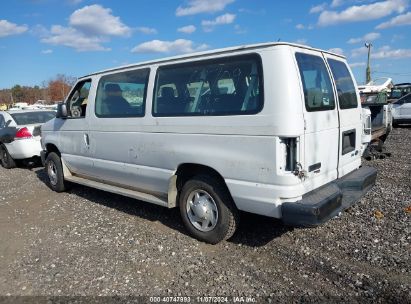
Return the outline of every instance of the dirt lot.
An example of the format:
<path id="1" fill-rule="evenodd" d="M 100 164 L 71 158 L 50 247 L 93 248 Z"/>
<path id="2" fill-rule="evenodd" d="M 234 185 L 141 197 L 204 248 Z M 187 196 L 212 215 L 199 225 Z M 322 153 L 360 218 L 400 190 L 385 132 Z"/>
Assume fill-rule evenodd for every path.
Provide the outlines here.
<path id="1" fill-rule="evenodd" d="M 334 301 L 357 302 L 411 302 L 411 226 L 411 128 L 394 129 L 386 144 L 393 157 L 366 162 L 378 169 L 379 175 L 376 187 L 364 198 L 341 216 L 316 229 L 294 229 L 283 226 L 280 221 L 243 213 L 241 227 L 231 240 L 214 246 L 198 242 L 186 234 L 177 210 L 171 210 L 77 185 L 68 193 L 58 194 L 51 191 L 45 183 L 46 178 L 42 168 L 28 169 L 0 170 L 0 295 L 64 295 L 68 296 L 87 295 L 132 295 L 155 296 L 179 295 L 196 296 L 234 296 L 251 296 L 258 300 L 270 298 L 276 302 Z"/>

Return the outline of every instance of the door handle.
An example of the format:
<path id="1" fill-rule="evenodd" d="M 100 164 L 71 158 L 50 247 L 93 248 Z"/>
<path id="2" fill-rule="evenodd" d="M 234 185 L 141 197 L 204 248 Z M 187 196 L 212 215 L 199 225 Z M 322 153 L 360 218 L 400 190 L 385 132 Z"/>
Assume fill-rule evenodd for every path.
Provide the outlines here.
<path id="1" fill-rule="evenodd" d="M 89 143 L 90 145 L 89 140 L 89 135 L 88 134 L 84 134 L 84 142 L 87 149 L 89 148 Z"/>

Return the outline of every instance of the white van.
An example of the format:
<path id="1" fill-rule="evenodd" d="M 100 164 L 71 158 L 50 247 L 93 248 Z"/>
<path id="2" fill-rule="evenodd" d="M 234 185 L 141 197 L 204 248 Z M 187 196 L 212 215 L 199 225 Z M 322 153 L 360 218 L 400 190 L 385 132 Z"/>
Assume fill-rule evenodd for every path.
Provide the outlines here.
<path id="1" fill-rule="evenodd" d="M 359 199 L 375 184 L 376 169 L 361 166 L 362 113 L 355 82 L 344 57 L 324 51 L 287 43 L 268 43 L 230 48 L 142 63 L 91 74 L 79 79 L 64 103 L 59 105 L 57 118 L 42 126 L 43 159 L 52 189 L 59 192 L 66 189 L 66 182 L 72 182 L 120 194 L 171 208 L 179 206 L 184 224 L 194 237 L 210 243 L 216 243 L 232 236 L 239 223 L 239 210 L 282 219 L 287 224 L 299 226 L 315 226 L 333 217 Z"/>

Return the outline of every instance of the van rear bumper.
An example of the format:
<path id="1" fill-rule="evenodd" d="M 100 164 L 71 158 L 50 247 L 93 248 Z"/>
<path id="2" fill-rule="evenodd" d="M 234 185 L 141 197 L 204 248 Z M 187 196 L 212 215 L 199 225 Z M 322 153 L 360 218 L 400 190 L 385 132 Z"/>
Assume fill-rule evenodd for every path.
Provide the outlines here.
<path id="1" fill-rule="evenodd" d="M 348 208 L 353 204 L 357 202 L 374 186 L 377 176 L 377 172 L 375 168 L 365 166 L 348 174 L 341 178 L 327 184 L 304 195 L 300 201 L 283 203 L 281 207 L 282 215 L 282 220 L 285 224 L 300 227 L 312 227 L 317 226 L 327 221 L 335 216 L 340 212 Z"/>

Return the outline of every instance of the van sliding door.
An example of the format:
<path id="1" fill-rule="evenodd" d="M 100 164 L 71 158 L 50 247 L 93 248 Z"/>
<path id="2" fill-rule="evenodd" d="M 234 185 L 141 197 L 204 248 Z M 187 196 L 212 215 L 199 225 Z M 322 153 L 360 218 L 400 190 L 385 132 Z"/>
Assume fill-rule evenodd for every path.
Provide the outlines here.
<path id="1" fill-rule="evenodd" d="M 341 58 L 327 54 L 325 57 L 330 69 L 334 83 L 338 103 L 337 104 L 339 115 L 339 149 L 338 157 L 339 159 L 338 166 L 339 178 L 359 167 L 361 162 L 361 142 L 362 130 L 361 107 L 354 80 L 350 71 L 346 64 Z"/>

